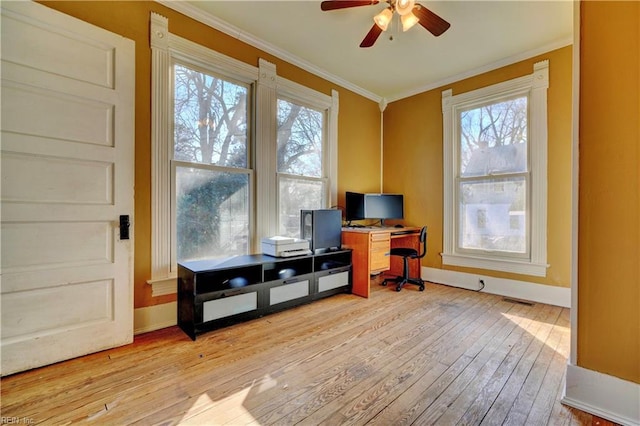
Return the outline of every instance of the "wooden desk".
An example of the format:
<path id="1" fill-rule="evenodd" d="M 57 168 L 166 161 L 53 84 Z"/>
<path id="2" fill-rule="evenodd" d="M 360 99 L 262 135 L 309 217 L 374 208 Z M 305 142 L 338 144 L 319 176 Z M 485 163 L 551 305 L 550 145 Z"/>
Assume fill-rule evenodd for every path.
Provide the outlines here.
<path id="1" fill-rule="evenodd" d="M 401 258 L 388 255 L 391 247 L 411 247 L 420 250 L 420 243 L 419 239 L 420 229 L 412 227 L 398 228 L 368 227 L 356 228 L 342 228 L 342 247 L 352 249 L 352 293 L 364 297 L 368 298 L 370 294 L 370 276 L 387 271 L 392 275 L 402 275 L 403 265 Z M 411 276 L 420 276 L 420 260 L 410 261 L 409 271 Z"/>

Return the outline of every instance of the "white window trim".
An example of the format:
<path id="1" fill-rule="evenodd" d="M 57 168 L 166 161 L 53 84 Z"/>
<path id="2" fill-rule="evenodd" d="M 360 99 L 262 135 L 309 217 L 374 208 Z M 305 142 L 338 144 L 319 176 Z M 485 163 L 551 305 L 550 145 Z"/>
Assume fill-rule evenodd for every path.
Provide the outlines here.
<path id="1" fill-rule="evenodd" d="M 329 174 L 332 204 L 337 203 L 337 172 L 338 92 L 333 90 L 331 96 L 325 95 L 286 79 L 277 76 L 275 65 L 261 59 L 257 68 L 170 33 L 167 18 L 152 11 L 150 21 L 150 42 L 152 54 L 151 103 L 151 223 L 151 278 L 147 281 L 152 287 L 152 297 L 176 293 L 177 269 L 171 258 L 172 230 L 171 194 L 172 180 L 171 164 L 172 152 L 172 133 L 171 68 L 173 58 L 185 63 L 190 63 L 224 76 L 255 85 L 254 106 L 257 112 L 253 129 L 251 164 L 254 169 L 252 189 L 255 200 L 253 215 L 251 252 L 258 252 L 260 237 L 274 235 L 277 229 L 278 215 L 276 199 L 275 159 L 276 133 L 276 95 L 278 89 L 290 97 L 301 99 L 318 107 L 329 108 L 328 121 L 328 144 Z M 273 179 L 265 179 L 260 176 L 273 176 Z"/>
<path id="2" fill-rule="evenodd" d="M 453 96 L 451 88 L 442 92 L 443 129 L 444 215 L 443 225 L 444 239 L 442 258 L 444 265 L 468 267 L 538 276 L 546 276 L 547 264 L 547 142 L 547 92 L 549 81 L 548 70 L 549 64 L 547 60 L 534 64 L 534 69 L 532 74 L 483 88 Z M 493 256 L 463 254 L 456 252 L 456 194 L 455 181 L 457 156 L 456 131 L 454 118 L 457 109 L 466 104 L 524 91 L 529 94 L 529 121 L 531 142 L 529 148 L 531 173 L 532 177 L 531 184 L 530 212 L 531 222 L 531 238 L 530 259 L 523 260 Z"/>

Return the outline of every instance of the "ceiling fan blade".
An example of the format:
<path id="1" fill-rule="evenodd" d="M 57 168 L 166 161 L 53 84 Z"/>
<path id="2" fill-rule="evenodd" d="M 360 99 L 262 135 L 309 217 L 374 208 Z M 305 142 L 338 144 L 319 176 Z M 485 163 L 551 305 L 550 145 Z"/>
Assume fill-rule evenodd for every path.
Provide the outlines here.
<path id="1" fill-rule="evenodd" d="M 420 26 L 421 25 L 435 36 L 438 36 L 445 32 L 450 26 L 450 23 L 449 23 L 425 7 L 421 5 L 416 3 L 412 13 L 419 19 Z"/>
<path id="2" fill-rule="evenodd" d="M 378 4 L 380 0 L 327 0 L 321 2 L 321 10 L 324 11 L 334 10 L 353 7 L 374 5 Z"/>
<path id="3" fill-rule="evenodd" d="M 382 32 L 382 29 L 376 24 L 374 24 L 363 40 L 360 45 L 360 47 L 364 48 L 373 46 L 379 36 Z"/>

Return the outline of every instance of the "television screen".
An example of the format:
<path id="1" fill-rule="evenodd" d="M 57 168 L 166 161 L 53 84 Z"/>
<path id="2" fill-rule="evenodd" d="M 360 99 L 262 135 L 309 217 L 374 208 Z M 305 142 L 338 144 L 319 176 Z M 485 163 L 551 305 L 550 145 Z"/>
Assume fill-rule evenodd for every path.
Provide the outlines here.
<path id="1" fill-rule="evenodd" d="M 404 217 L 403 204 L 403 194 L 365 194 L 364 201 L 364 216 L 368 219 L 401 219 Z"/>

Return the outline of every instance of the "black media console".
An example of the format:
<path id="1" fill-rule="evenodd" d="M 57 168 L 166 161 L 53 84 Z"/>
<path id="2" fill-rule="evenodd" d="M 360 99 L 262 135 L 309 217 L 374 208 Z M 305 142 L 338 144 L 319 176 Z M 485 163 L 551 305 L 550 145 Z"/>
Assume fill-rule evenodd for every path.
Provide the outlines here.
<path id="1" fill-rule="evenodd" d="M 351 289 L 351 250 L 339 250 L 326 253 L 286 258 L 279 258 L 261 254 L 237 256 L 221 259 L 185 262 L 178 265 L 178 326 L 195 341 L 197 335 L 208 331 L 296 306 L 339 293 L 349 293 Z"/>

